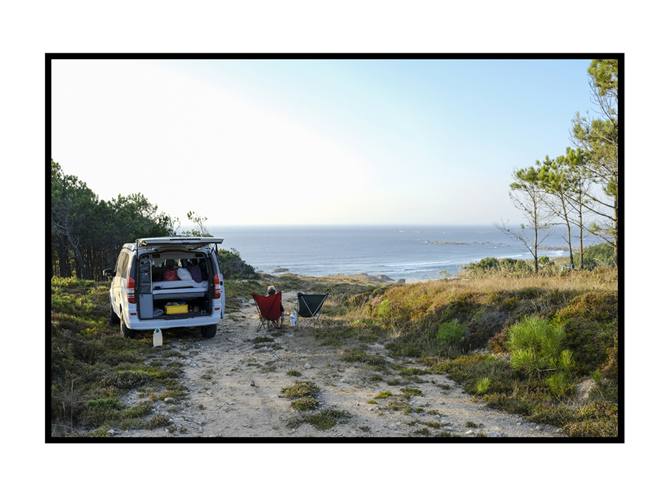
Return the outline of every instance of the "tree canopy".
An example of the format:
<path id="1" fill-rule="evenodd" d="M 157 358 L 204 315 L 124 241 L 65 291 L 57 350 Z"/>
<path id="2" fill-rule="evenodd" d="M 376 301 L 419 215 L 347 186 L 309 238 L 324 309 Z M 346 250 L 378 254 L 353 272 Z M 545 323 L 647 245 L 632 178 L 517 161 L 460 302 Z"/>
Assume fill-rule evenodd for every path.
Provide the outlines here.
<path id="1" fill-rule="evenodd" d="M 617 256 L 619 225 L 619 186 L 618 153 L 619 128 L 618 115 L 618 87 L 619 61 L 615 59 L 594 59 L 588 69 L 588 77 L 597 116 L 593 118 L 588 112 L 584 116 L 577 112 L 572 122 L 570 137 L 575 148 L 567 148 L 565 154 L 552 159 L 548 155 L 543 162 L 536 161 L 537 170 L 532 167 L 516 171 L 516 179 L 521 179 L 511 184 L 511 195 L 520 190 L 519 185 L 536 187 L 549 196 L 539 204 L 530 198 L 523 203 L 512 197 L 515 206 L 527 216 L 529 207 L 536 205 L 551 210 L 567 226 L 571 265 L 574 266 L 571 248 L 571 226 L 578 227 L 582 255 L 583 230 L 602 237 L 613 248 L 613 262 L 617 265 Z M 584 219 L 586 215 L 595 220 L 587 226 Z M 533 213 L 533 217 L 539 219 L 539 213 Z M 581 256 L 581 268 L 584 263 Z"/>
<path id="2" fill-rule="evenodd" d="M 179 218 L 173 218 L 162 212 L 141 193 L 134 193 L 127 196 L 120 195 L 108 201 L 102 200 L 82 181 L 75 176 L 65 174 L 61 166 L 51 159 L 51 276 L 69 277 L 74 275 L 82 279 L 101 280 L 103 269 L 113 267 L 123 244 L 145 237 L 175 236 L 179 228 Z M 226 279 L 251 279 L 259 277 L 254 268 L 240 258 L 238 251 L 219 249 L 217 255 L 220 269 Z M 208 218 L 189 210 L 187 218 L 195 227 L 180 234 L 191 236 L 211 236 L 205 225 Z"/>
<path id="3" fill-rule="evenodd" d="M 618 164 L 619 132 L 618 109 L 618 59 L 594 59 L 588 69 L 590 87 L 597 106 L 598 117 L 582 116 L 577 113 L 574 119 L 571 134 L 572 142 L 584 152 L 585 159 L 581 165 L 581 173 L 602 188 L 600 193 L 588 194 L 589 202 L 588 209 L 600 218 L 601 222 L 596 222 L 590 229 L 594 232 L 606 233 L 607 241 L 613 246 L 615 263 L 617 263 L 619 220 L 619 173 Z"/>
<path id="4" fill-rule="evenodd" d="M 65 174 L 61 166 L 51 159 L 51 276 L 67 277 L 74 275 L 86 279 L 101 280 L 103 268 L 112 267 L 123 244 L 141 237 L 166 236 L 175 234 L 172 219 L 166 214 L 158 212 L 158 207 L 152 204 L 140 193 L 117 197 L 109 201 L 100 200 L 96 194 L 82 181 L 75 176 Z"/>

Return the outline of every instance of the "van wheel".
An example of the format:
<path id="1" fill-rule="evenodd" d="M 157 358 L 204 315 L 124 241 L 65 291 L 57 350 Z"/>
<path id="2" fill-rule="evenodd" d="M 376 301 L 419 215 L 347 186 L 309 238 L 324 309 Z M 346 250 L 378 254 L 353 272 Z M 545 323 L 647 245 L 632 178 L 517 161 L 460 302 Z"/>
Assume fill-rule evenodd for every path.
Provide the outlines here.
<path id="1" fill-rule="evenodd" d="M 110 314 L 109 318 L 110 322 L 112 325 L 116 325 L 120 324 L 120 320 L 118 316 L 116 314 L 113 309 L 113 307 L 110 307 Z"/>
<path id="2" fill-rule="evenodd" d="M 201 333 L 203 337 L 208 338 L 214 338 L 217 332 L 217 325 L 209 325 L 211 326 L 206 326 L 201 328 Z"/>
<path id="3" fill-rule="evenodd" d="M 135 330 L 127 327 L 121 317 L 120 322 L 120 330 L 123 337 L 134 339 L 135 337 Z"/>

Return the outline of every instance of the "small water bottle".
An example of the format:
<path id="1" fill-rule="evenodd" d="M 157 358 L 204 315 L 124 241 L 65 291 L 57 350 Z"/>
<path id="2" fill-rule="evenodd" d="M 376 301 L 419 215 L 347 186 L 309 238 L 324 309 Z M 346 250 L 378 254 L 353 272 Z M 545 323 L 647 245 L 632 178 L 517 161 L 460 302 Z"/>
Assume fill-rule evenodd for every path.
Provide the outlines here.
<path id="1" fill-rule="evenodd" d="M 157 328 L 154 332 L 153 337 L 153 345 L 154 347 L 158 347 L 162 346 L 163 342 L 163 338 L 161 329 Z"/>
<path id="2" fill-rule="evenodd" d="M 297 315 L 294 313 L 293 312 L 290 316 L 290 323 L 291 327 L 295 326 L 295 325 L 297 321 Z"/>

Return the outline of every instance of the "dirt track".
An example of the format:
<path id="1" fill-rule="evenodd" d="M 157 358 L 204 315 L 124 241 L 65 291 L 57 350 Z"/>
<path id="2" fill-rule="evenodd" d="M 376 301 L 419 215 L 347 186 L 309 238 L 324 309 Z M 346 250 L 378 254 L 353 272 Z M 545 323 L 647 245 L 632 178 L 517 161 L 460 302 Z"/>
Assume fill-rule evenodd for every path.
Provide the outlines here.
<path id="1" fill-rule="evenodd" d="M 311 324 L 305 331 L 290 326 L 287 317 L 282 330 L 274 332 L 257 331 L 258 317 L 253 300 L 243 302 L 241 311 L 225 317 L 213 339 L 180 339 L 165 335 L 169 349 L 180 352 L 172 360 L 183 360 L 189 398 L 182 402 L 159 401 L 154 413 L 169 416 L 171 426 L 152 430 L 135 430 L 113 433 L 114 437 L 163 437 L 279 438 L 291 439 L 332 437 L 343 438 L 421 438 L 441 436 L 504 438 L 561 437 L 559 430 L 551 426 L 541 426 L 523 421 L 520 417 L 492 410 L 463 392 L 461 387 L 443 375 L 426 374 L 414 380 L 391 386 L 386 381 L 396 383 L 399 376 L 378 377 L 378 373 L 357 362 L 351 363 L 342 361 L 343 350 L 321 346 L 314 336 L 317 331 Z M 300 420 L 313 412 L 299 412 L 291 408 L 291 399 L 282 394 L 282 389 L 292 386 L 297 381 L 312 381 L 320 390 L 317 396 L 321 408 L 348 412 L 334 427 L 322 430 Z M 389 363 L 397 363 L 380 344 L 367 349 L 367 354 L 380 356 Z M 296 293 L 284 293 L 283 300 L 286 310 L 295 307 Z M 420 364 L 403 359 L 400 365 L 422 368 Z M 421 395 L 405 396 L 406 388 L 420 391 Z M 374 399 L 385 390 L 393 394 L 387 398 Z M 132 403 L 141 401 L 136 394 L 126 399 Z M 273 339 L 264 343 L 253 342 L 258 337 Z M 392 408 L 402 401 L 406 408 Z"/>

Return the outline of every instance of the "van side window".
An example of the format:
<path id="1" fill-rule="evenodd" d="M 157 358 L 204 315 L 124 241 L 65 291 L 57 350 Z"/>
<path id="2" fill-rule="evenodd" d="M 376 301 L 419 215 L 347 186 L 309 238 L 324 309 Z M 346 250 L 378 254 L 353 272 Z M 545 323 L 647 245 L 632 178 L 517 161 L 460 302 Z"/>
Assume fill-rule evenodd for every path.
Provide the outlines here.
<path id="1" fill-rule="evenodd" d="M 129 258 L 127 253 L 123 252 L 119 257 L 117 270 L 116 272 L 117 276 L 124 277 L 128 276 L 127 275 L 127 271 L 128 261 Z"/>

